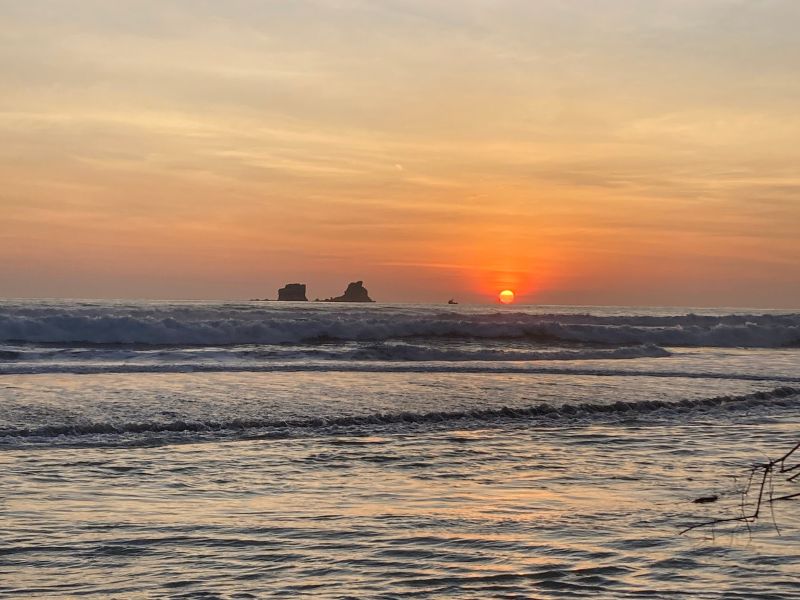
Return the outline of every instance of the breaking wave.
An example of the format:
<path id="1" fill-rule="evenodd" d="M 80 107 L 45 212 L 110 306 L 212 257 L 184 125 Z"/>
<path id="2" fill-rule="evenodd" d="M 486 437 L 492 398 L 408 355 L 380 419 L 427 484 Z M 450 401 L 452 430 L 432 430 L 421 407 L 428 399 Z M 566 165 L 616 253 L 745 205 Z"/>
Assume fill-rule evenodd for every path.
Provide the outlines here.
<path id="1" fill-rule="evenodd" d="M 146 350 L 102 347 L 21 349 L 17 351 L 0 351 L 0 374 L 48 372 L 86 372 L 80 369 L 99 372 L 114 372 L 120 370 L 127 372 L 161 372 L 180 371 L 195 367 L 199 370 L 257 370 L 286 361 L 304 361 L 415 362 L 494 362 L 571 361 L 607 359 L 657 358 L 671 356 L 670 352 L 658 346 L 650 345 L 617 348 L 549 349 L 536 350 L 489 348 L 451 348 L 403 343 L 369 343 L 356 346 L 335 346 L 329 349 L 311 346 L 265 346 L 185 348 Z"/>
<path id="2" fill-rule="evenodd" d="M 536 314 L 485 309 L 456 311 L 433 307 L 399 307 L 395 306 L 345 307 L 246 305 L 147 304 L 141 305 L 50 305 L 33 307 L 21 305 L 0 305 L 0 342 L 75 344 L 190 345 L 292 344 L 325 341 L 383 341 L 417 337 L 434 338 L 518 339 L 632 346 L 641 345 L 770 348 L 800 346 L 800 314 L 650 315 Z"/>
<path id="3" fill-rule="evenodd" d="M 542 403 L 525 407 L 503 407 L 454 411 L 379 413 L 356 416 L 309 417 L 282 420 L 269 418 L 237 419 L 198 422 L 179 420 L 164 422 L 94 422 L 33 427 L 0 429 L 0 438 L 52 438 L 60 436 L 85 436 L 107 434 L 175 433 L 262 430 L 279 430 L 290 434 L 294 431 L 321 430 L 326 428 L 365 427 L 380 425 L 446 423 L 465 420 L 482 423 L 489 423 L 500 420 L 545 419 L 588 419 L 603 415 L 635 417 L 662 410 L 682 411 L 706 408 L 743 409 L 768 405 L 797 406 L 800 388 L 780 387 L 772 390 L 734 396 L 730 395 L 670 402 L 658 400 L 629 402 L 621 401 L 608 404 L 585 403 L 557 405 Z"/>

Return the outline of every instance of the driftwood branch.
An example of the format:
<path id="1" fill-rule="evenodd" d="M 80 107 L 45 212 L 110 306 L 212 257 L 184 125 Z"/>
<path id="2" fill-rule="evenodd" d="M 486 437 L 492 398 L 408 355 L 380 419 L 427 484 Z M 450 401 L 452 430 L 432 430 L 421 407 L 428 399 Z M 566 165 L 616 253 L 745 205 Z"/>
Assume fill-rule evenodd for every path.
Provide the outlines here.
<path id="1" fill-rule="evenodd" d="M 762 507 L 768 504 L 771 510 L 775 502 L 800 498 L 800 492 L 777 496 L 773 496 L 773 479 L 775 475 L 782 475 L 796 471 L 793 475 L 786 477 L 784 481 L 793 482 L 800 478 L 800 462 L 790 462 L 800 456 L 800 441 L 795 446 L 779 458 L 755 465 L 751 469 L 747 483 L 742 491 L 741 516 L 712 519 L 687 527 L 679 533 L 683 534 L 698 528 L 712 527 L 718 524 L 738 522 L 744 524 L 749 530 L 750 524 L 756 522 L 761 515 Z M 750 497 L 754 482 L 757 482 L 757 492 L 756 499 L 751 511 L 747 513 L 747 498 Z M 694 502 L 703 503 L 709 499 L 701 498 Z"/>

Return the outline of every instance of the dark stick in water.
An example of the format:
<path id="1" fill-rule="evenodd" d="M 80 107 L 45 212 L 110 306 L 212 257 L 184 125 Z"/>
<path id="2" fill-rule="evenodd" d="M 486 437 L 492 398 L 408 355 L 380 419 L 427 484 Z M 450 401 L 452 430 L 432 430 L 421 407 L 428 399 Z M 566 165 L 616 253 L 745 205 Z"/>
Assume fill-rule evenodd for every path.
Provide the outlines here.
<path id="1" fill-rule="evenodd" d="M 695 529 L 731 522 L 742 522 L 749 528 L 750 523 L 754 523 L 759 517 L 762 504 L 766 503 L 772 505 L 775 501 L 788 500 L 800 497 L 800 492 L 773 497 L 771 487 L 769 493 L 769 498 L 765 500 L 764 495 L 768 480 L 775 474 L 783 474 L 795 471 L 799 471 L 785 480 L 789 482 L 795 481 L 800 475 L 800 462 L 787 466 L 786 462 L 794 453 L 800 449 L 800 441 L 793 448 L 777 459 L 753 466 L 747 484 L 742 493 L 742 515 L 737 517 L 720 518 L 707 521 L 690 526 L 679 532 L 683 534 Z M 757 499 L 752 514 L 744 514 L 745 500 L 750 491 L 754 479 L 758 473 L 761 473 Z M 694 502 L 707 501 L 704 497 Z"/>

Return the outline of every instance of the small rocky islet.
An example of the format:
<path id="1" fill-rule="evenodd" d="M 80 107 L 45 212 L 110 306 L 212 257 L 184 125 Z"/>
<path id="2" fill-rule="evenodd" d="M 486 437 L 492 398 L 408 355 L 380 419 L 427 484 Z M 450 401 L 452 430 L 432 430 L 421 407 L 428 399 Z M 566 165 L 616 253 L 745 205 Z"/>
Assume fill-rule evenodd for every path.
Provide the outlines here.
<path id="1" fill-rule="evenodd" d="M 314 301 L 329 302 L 375 302 L 370 297 L 367 290 L 364 286 L 362 281 L 350 282 L 342 295 L 321 300 L 317 299 Z M 306 294 L 306 284 L 300 283 L 288 283 L 278 290 L 278 301 L 308 301 Z"/>

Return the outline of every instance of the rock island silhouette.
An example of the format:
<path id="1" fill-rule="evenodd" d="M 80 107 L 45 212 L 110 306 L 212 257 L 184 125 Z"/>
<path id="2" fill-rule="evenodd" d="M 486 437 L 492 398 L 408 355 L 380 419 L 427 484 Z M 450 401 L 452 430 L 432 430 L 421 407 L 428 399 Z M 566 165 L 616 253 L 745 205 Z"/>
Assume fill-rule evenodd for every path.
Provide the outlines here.
<path id="1" fill-rule="evenodd" d="M 363 285 L 363 281 L 358 281 L 354 282 L 350 282 L 342 295 L 321 300 L 325 302 L 375 302 L 369 296 L 368 291 Z M 289 283 L 278 290 L 278 301 L 308 301 L 306 294 L 306 284 L 296 283 Z"/>

